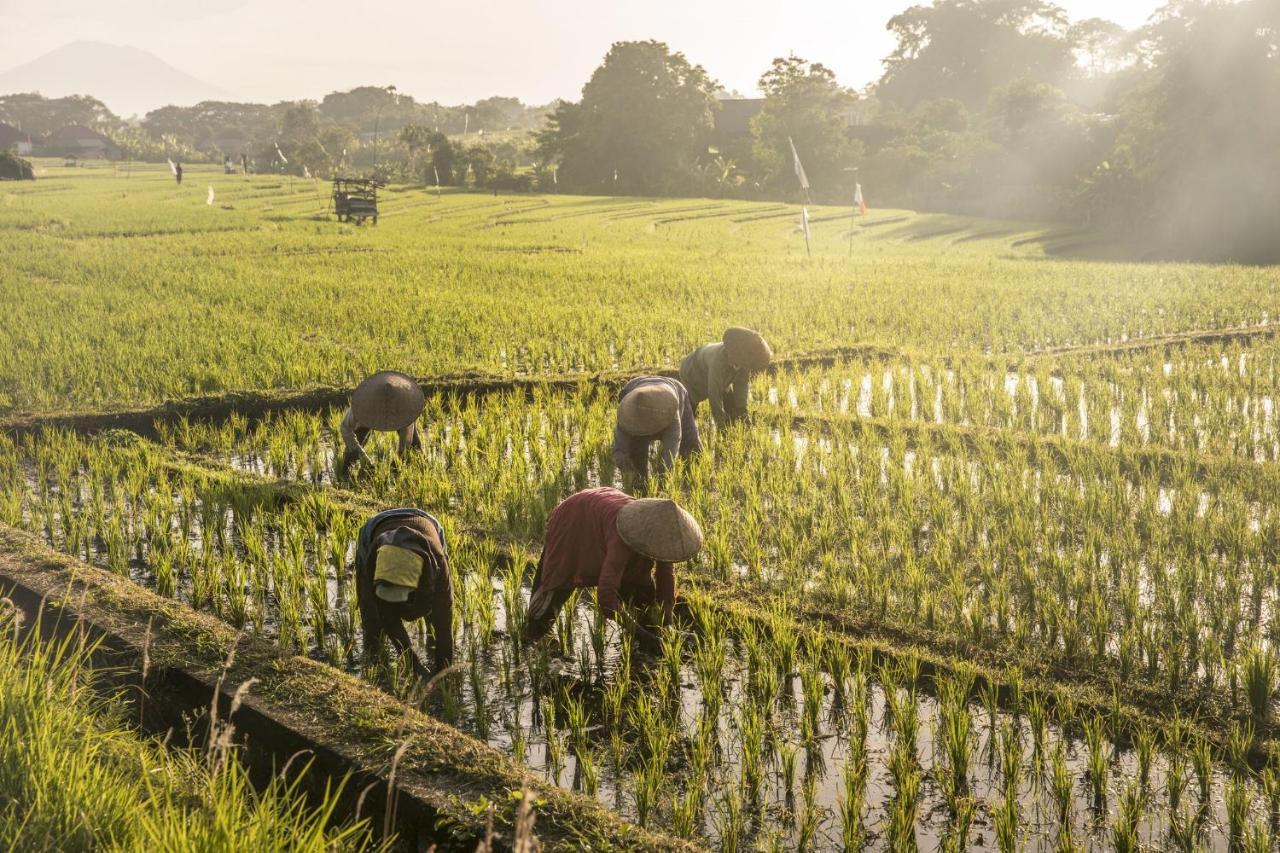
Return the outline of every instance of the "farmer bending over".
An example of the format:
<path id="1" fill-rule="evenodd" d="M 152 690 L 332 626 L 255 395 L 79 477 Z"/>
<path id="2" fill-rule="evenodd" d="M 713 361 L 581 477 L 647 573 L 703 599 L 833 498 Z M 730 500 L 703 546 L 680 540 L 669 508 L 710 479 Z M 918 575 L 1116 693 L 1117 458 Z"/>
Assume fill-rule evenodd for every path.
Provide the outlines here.
<path id="1" fill-rule="evenodd" d="M 390 431 L 399 433 L 399 453 L 403 456 L 411 446 L 421 448 L 421 440 L 416 428 L 416 422 L 425 407 L 424 394 L 415 380 L 405 374 L 394 371 L 383 371 L 364 380 L 353 392 L 351 402 L 341 421 L 340 432 L 345 449 L 341 467 L 346 468 L 357 460 L 366 458 L 364 445 L 371 430 Z"/>
<path id="2" fill-rule="evenodd" d="M 690 392 L 695 408 L 703 399 L 708 400 L 714 422 L 719 426 L 730 423 L 747 415 L 751 374 L 765 369 L 772 359 L 772 351 L 763 337 L 753 330 L 732 326 L 725 331 L 722 342 L 706 344 L 685 357 L 680 364 L 680 379 Z"/>
<path id="3" fill-rule="evenodd" d="M 621 604 L 644 609 L 655 603 L 662 605 L 662 624 L 670 623 L 675 599 L 674 563 L 692 558 L 702 549 L 703 535 L 698 523 L 672 500 L 655 498 L 636 499 L 610 486 L 583 490 L 565 499 L 551 513 L 530 600 L 524 638 L 534 642 L 547 634 L 558 612 L 576 588 L 596 586 L 598 606 L 606 617 L 617 618 Z M 645 650 L 656 651 L 662 645 L 653 625 L 636 625 L 636 640 Z"/>
<path id="4" fill-rule="evenodd" d="M 690 395 L 683 384 L 676 379 L 654 376 L 633 378 L 622 387 L 612 451 L 614 463 L 620 470 L 634 472 L 643 478 L 648 476 L 650 444 L 655 441 L 661 441 L 660 472 L 670 469 L 677 454 L 687 457 L 702 450 Z"/>
<path id="5" fill-rule="evenodd" d="M 382 650 L 384 634 L 390 641 L 398 654 L 406 654 L 415 673 L 425 676 L 428 672 L 412 649 L 404 622 L 418 620 L 430 613 L 434 639 L 434 673 L 452 664 L 453 653 L 452 588 L 443 530 L 434 517 L 418 508 L 389 509 L 372 517 L 359 532 L 354 568 L 366 663 L 373 664 Z"/>

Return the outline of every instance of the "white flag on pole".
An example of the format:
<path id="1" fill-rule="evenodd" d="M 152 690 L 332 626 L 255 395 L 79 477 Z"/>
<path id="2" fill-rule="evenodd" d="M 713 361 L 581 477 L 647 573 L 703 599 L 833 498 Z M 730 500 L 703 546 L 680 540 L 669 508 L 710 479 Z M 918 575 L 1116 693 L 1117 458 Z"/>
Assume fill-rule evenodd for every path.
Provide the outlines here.
<path id="1" fill-rule="evenodd" d="M 807 245 L 810 239 L 810 217 L 806 206 L 802 206 L 801 211 L 801 221 L 803 234 Z"/>
<path id="2" fill-rule="evenodd" d="M 214 189 L 211 184 L 208 188 L 208 192 L 206 202 L 207 205 L 212 206 L 215 200 L 215 193 Z"/>
<path id="3" fill-rule="evenodd" d="M 176 165 L 172 159 L 166 159 L 173 175 L 176 177 L 177 173 Z"/>
<path id="4" fill-rule="evenodd" d="M 796 175 L 800 183 L 801 189 L 807 191 L 810 187 L 809 183 L 797 151 L 791 138 L 792 137 L 788 137 L 788 141 L 793 155 L 794 169 Z"/>
<path id="5" fill-rule="evenodd" d="M 279 158 L 283 164 L 287 165 L 288 161 L 287 159 L 281 150 L 277 142 L 275 145 L 275 149 Z"/>
<path id="6" fill-rule="evenodd" d="M 855 193 L 854 200 L 855 206 L 859 208 L 860 212 L 864 215 L 866 215 L 868 211 L 867 206 L 864 200 L 862 189 L 860 183 L 855 184 Z"/>
<path id="7" fill-rule="evenodd" d="M 552 169 L 553 181 L 553 185 L 558 186 L 558 169 Z"/>

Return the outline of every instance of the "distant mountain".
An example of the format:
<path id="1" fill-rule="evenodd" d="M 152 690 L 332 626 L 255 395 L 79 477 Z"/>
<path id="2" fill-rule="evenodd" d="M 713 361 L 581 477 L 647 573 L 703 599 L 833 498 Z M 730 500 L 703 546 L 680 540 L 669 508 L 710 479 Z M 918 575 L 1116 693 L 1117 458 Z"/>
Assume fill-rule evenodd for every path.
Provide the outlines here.
<path id="1" fill-rule="evenodd" d="M 123 117 L 138 115 L 165 105 L 190 105 L 201 101 L 226 97 L 225 92 L 170 65 L 151 53 L 134 47 L 112 45 L 93 41 L 76 41 L 56 49 L 32 61 L 0 73 L 0 94 L 34 91 L 51 98 L 75 94 L 91 95 L 103 101 L 113 112 Z"/>

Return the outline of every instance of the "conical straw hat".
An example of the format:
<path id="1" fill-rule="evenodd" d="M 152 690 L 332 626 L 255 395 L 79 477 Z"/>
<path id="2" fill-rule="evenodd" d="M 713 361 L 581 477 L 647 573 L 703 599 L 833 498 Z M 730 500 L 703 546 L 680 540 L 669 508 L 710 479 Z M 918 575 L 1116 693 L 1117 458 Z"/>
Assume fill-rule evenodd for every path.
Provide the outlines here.
<path id="1" fill-rule="evenodd" d="M 351 403 L 352 413 L 360 426 L 383 431 L 394 431 L 402 429 L 415 421 L 422 412 L 425 405 L 424 395 L 420 387 L 410 376 L 394 371 L 383 371 L 367 378 L 353 391 Z"/>
<path id="2" fill-rule="evenodd" d="M 773 353 L 765 339 L 756 331 L 740 327 L 730 327 L 724 332 L 723 341 L 726 354 L 731 364 L 754 371 L 762 370 L 768 366 L 772 358 Z"/>
<path id="3" fill-rule="evenodd" d="M 660 562 L 678 562 L 690 559 L 702 550 L 703 534 L 696 520 L 671 499 L 644 498 L 631 501 L 619 511 L 616 524 L 619 535 L 628 546 L 643 555 Z"/>
<path id="4" fill-rule="evenodd" d="M 618 424 L 624 432 L 634 436 L 649 436 L 667 429 L 677 418 L 679 407 L 679 399 L 674 390 L 666 383 L 655 383 L 648 385 L 643 385 L 627 393 L 620 403 L 618 409 Z"/>

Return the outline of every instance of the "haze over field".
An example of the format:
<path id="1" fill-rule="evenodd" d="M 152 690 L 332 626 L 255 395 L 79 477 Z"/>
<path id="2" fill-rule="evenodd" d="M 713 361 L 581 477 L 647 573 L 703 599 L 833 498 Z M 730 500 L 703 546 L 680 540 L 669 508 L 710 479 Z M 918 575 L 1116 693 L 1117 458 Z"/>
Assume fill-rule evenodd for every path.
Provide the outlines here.
<path id="1" fill-rule="evenodd" d="M 564 0 L 551 4 L 523 4 L 502 0 L 481 0 L 466 4 L 379 3 L 359 14 L 348 4 L 331 1 L 278 0 L 269 4 L 137 1 L 106 4 L 67 0 L 28 4 L 5 0 L 0 7 L 0 73 L 76 40 L 89 39 L 143 49 L 238 100 L 263 102 L 307 98 L 360 85 L 395 83 L 403 92 L 447 103 L 470 102 L 496 94 L 516 96 L 529 104 L 574 97 L 612 41 L 658 38 L 695 59 L 727 88 L 753 95 L 761 72 L 775 56 L 791 52 L 827 63 L 847 86 L 861 87 L 877 79 L 894 44 L 885 22 L 911 4 L 906 0 L 873 0 L 857 3 L 823 1 L 798 10 L 776 2 L 712 0 L 695 3 L 661 0 L 640 4 Z M 1073 19 L 1104 17 L 1129 29 L 1141 25 L 1159 4 L 1156 0 L 1117 3 L 1104 0 L 1066 0 L 1060 4 Z M 139 92 L 138 112 L 167 103 L 158 90 L 150 102 Z M 104 69 L 91 62 L 75 71 L 90 82 Z M 116 103 L 104 98 L 115 111 L 132 112 L 134 103 Z M 64 95 L 72 91 L 43 91 L 47 95 Z"/>

